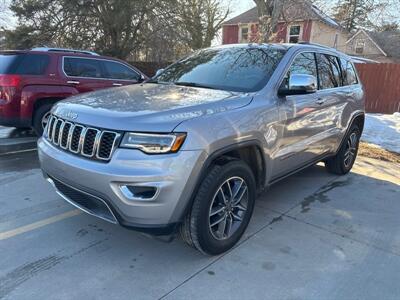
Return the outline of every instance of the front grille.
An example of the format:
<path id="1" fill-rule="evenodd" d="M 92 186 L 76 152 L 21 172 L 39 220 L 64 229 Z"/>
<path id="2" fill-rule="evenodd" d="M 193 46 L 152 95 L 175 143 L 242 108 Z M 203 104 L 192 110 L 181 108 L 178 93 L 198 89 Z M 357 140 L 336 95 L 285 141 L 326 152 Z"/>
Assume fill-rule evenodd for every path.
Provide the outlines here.
<path id="1" fill-rule="evenodd" d="M 66 151 L 92 159 L 104 161 L 109 161 L 115 148 L 120 135 L 118 132 L 103 130 L 73 123 L 52 115 L 46 129 L 45 134 L 46 138 L 53 144 Z"/>

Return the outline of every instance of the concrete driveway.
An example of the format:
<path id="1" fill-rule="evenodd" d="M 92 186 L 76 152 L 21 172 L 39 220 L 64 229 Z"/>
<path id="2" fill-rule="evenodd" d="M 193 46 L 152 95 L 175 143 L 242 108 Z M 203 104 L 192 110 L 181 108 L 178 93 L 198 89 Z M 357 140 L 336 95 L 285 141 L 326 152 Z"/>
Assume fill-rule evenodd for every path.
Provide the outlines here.
<path id="1" fill-rule="evenodd" d="M 80 212 L 61 200 L 42 178 L 38 166 L 35 152 L 0 156 L 0 299 L 398 299 L 400 294 L 400 166 L 360 157 L 352 173 L 343 177 L 329 175 L 322 166 L 316 166 L 295 175 L 276 185 L 259 197 L 251 224 L 240 244 L 230 252 L 218 257 L 206 257 L 186 246 L 178 239 L 169 243 L 149 238 L 140 234 L 112 225 Z"/>

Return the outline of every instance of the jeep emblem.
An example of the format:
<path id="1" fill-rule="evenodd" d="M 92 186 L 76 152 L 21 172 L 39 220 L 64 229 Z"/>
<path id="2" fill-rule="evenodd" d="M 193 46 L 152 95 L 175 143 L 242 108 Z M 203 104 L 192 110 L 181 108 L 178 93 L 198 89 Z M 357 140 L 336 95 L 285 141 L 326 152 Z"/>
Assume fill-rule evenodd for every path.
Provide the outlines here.
<path id="1" fill-rule="evenodd" d="M 61 117 L 67 118 L 73 120 L 77 119 L 78 115 L 77 113 L 70 111 L 60 111 L 59 114 Z"/>

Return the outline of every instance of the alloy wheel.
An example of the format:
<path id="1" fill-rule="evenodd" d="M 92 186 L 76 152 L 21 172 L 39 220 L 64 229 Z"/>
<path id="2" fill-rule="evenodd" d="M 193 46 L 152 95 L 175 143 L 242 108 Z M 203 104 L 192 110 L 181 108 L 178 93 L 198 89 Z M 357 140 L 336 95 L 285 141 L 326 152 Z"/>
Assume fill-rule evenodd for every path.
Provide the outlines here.
<path id="1" fill-rule="evenodd" d="M 218 240 L 224 240 L 230 238 L 239 228 L 245 216 L 248 205 L 248 188 L 245 180 L 240 177 L 231 177 L 224 182 L 218 189 L 214 196 L 209 209 L 209 229 L 213 237 Z"/>
<path id="2" fill-rule="evenodd" d="M 356 132 L 353 132 L 349 137 L 347 142 L 346 149 L 344 156 L 344 164 L 346 168 L 350 167 L 351 165 L 354 161 L 356 155 L 357 147 L 357 136 Z"/>

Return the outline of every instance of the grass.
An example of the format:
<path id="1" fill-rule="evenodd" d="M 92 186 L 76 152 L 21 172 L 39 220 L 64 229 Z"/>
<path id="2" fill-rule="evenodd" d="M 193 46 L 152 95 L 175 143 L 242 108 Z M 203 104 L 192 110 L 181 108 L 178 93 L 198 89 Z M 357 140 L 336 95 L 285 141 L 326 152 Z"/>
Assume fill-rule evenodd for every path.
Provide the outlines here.
<path id="1" fill-rule="evenodd" d="M 396 163 L 400 164 L 400 154 L 395 152 L 392 152 L 376 146 L 372 144 L 361 142 L 359 147 L 358 154 L 365 157 L 382 160 L 384 161 Z"/>

